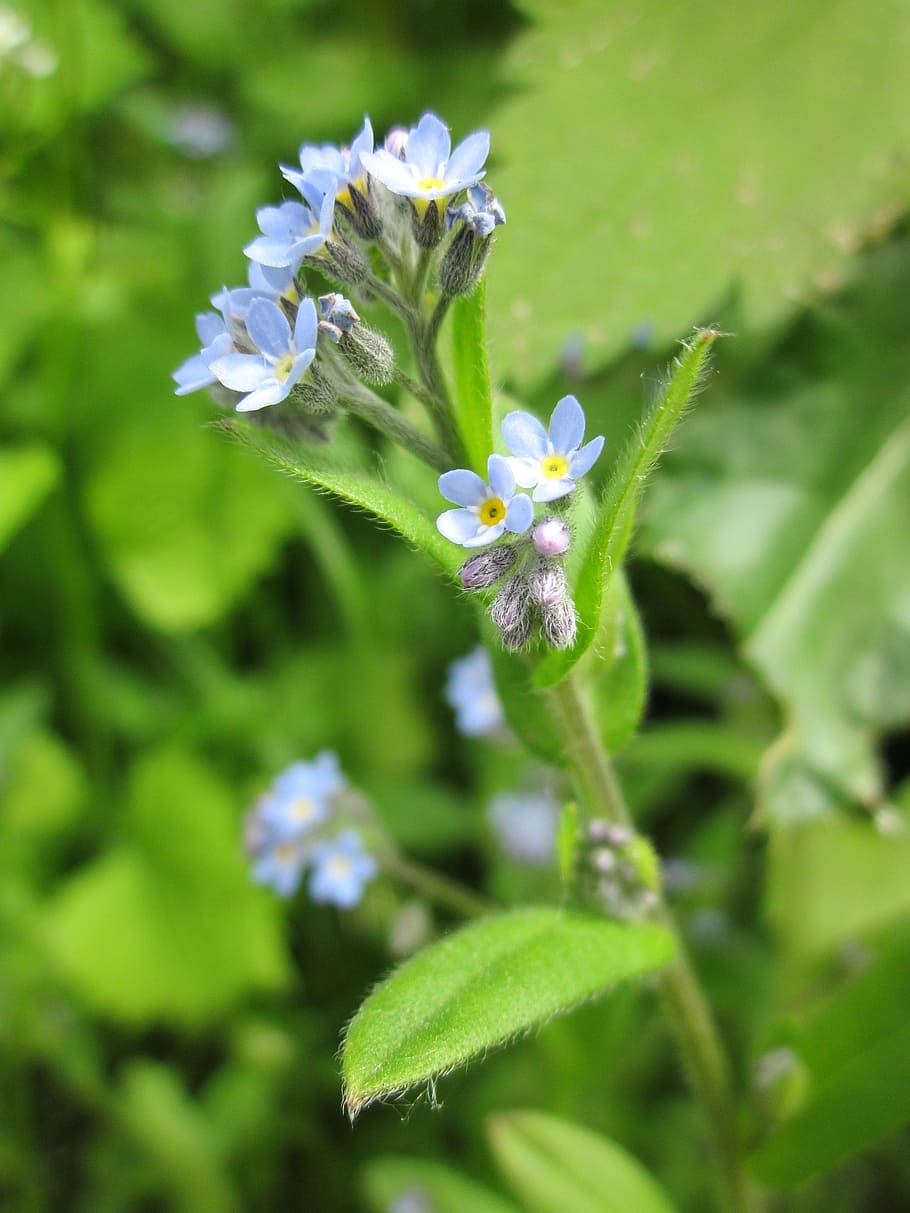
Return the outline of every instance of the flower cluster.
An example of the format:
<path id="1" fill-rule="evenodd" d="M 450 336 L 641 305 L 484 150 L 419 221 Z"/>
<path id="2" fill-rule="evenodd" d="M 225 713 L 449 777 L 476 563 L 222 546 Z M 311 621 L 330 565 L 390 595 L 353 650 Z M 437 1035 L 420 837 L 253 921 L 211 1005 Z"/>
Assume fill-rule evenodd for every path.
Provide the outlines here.
<path id="1" fill-rule="evenodd" d="M 281 166 L 282 175 L 300 196 L 258 209 L 259 234 L 243 250 L 251 261 L 248 286 L 223 290 L 210 297 L 214 309 L 196 316 L 201 349 L 174 372 L 177 395 L 209 387 L 239 411 L 254 413 L 283 402 L 311 414 L 332 414 L 349 404 L 351 382 L 386 383 L 392 378 L 393 356 L 387 340 L 364 324 L 351 301 L 337 291 L 314 300 L 306 296 L 306 272 L 313 269 L 368 302 L 379 294 L 403 313 L 422 304 L 415 296 L 422 289 L 449 298 L 472 289 L 482 271 L 494 228 L 505 221 L 504 210 L 481 179 L 490 144 L 487 132 L 474 132 L 453 149 L 448 129 L 434 114 L 426 113 L 412 130 L 395 129 L 378 148 L 368 117 L 348 147 L 302 145 L 297 166 Z"/>
<path id="2" fill-rule="evenodd" d="M 507 648 L 520 649 L 531 640 L 537 619 L 546 644 L 561 650 L 573 644 L 578 625 L 562 562 L 571 544 L 570 526 L 558 516 L 545 516 L 534 527 L 535 503 L 551 503 L 569 496 L 600 455 L 605 439 L 600 435 L 584 444 L 585 412 L 572 394 L 562 398 L 553 409 L 548 430 L 530 412 L 512 411 L 502 421 L 502 435 L 511 456 L 489 455 L 486 481 L 470 470 L 459 469 L 444 473 L 438 480 L 441 494 L 460 508 L 444 511 L 437 519 L 437 528 L 446 538 L 467 548 L 486 547 L 508 534 L 523 536 L 530 530 L 529 540 L 511 540 L 470 557 L 458 573 L 465 590 L 483 590 L 502 582 L 489 610 Z M 532 490 L 531 496 L 519 489 Z"/>
<path id="3" fill-rule="evenodd" d="M 255 882 L 270 887 L 282 897 L 290 897 L 297 890 L 306 867 L 311 868 L 307 891 L 313 900 L 348 909 L 360 902 L 364 887 L 379 871 L 375 860 L 364 848 L 359 834 L 352 828 L 341 828 L 336 799 L 346 785 L 336 755 L 325 750 L 311 762 L 296 762 L 280 773 L 248 814 L 245 823 L 245 846 L 252 863 L 251 874 Z"/>
<path id="4" fill-rule="evenodd" d="M 587 895 L 601 910 L 616 918 L 633 919 L 647 915 L 658 903 L 658 890 L 660 886 L 659 866 L 655 853 L 647 841 L 624 826 L 614 825 L 596 817 L 588 823 L 577 857 L 579 867 L 578 876 Z"/>

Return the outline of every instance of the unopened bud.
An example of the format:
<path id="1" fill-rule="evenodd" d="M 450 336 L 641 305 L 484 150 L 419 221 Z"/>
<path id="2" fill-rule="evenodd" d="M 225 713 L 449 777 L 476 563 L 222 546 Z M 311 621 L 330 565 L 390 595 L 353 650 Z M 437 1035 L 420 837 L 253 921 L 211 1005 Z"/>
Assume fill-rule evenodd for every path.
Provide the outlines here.
<path id="1" fill-rule="evenodd" d="M 535 548 L 540 555 L 546 557 L 554 557 L 563 555 L 568 551 L 571 541 L 571 532 L 567 524 L 559 518 L 553 517 L 547 517 L 537 524 L 532 531 L 531 536 Z"/>
<path id="2" fill-rule="evenodd" d="M 503 643 L 507 649 L 514 652 L 523 648 L 527 645 L 531 637 L 532 627 L 531 611 L 525 611 L 511 627 L 502 629 L 501 636 Z"/>
<path id="3" fill-rule="evenodd" d="M 458 231 L 451 242 L 441 262 L 439 272 L 440 287 L 444 296 L 453 297 L 469 293 L 478 281 L 491 246 L 491 237 L 479 238 L 471 228 L 465 224 Z"/>
<path id="4" fill-rule="evenodd" d="M 548 643 L 555 649 L 563 650 L 571 646 L 575 639 L 577 631 L 577 621 L 575 607 L 571 599 L 567 597 L 553 606 L 542 608 L 543 629 Z"/>
<path id="5" fill-rule="evenodd" d="M 354 185 L 350 186 L 345 197 L 345 201 L 336 200 L 336 209 L 340 210 L 358 236 L 368 241 L 375 241 L 382 233 L 382 220 L 369 192 L 369 184 L 365 193 Z"/>
<path id="6" fill-rule="evenodd" d="M 401 127 L 396 127 L 389 131 L 384 140 L 384 148 L 394 156 L 400 159 L 404 159 L 409 139 L 409 131 Z"/>
<path id="7" fill-rule="evenodd" d="M 290 398 L 293 402 L 299 404 L 309 411 L 316 414 L 325 414 L 331 410 L 336 400 L 336 392 L 332 381 L 315 365 L 311 365 L 304 377 L 291 391 Z"/>
<path id="8" fill-rule="evenodd" d="M 529 578 L 529 592 L 532 600 L 542 607 L 553 607 L 563 601 L 567 592 L 567 584 L 564 571 L 561 564 L 541 561 L 534 568 Z"/>
<path id="9" fill-rule="evenodd" d="M 347 332 L 342 333 L 338 342 L 338 347 L 357 374 L 368 383 L 383 385 L 388 383 L 392 380 L 394 368 L 394 353 L 389 342 L 381 333 L 361 323 L 357 323 Z"/>
<path id="10" fill-rule="evenodd" d="M 459 576 L 464 588 L 468 590 L 478 590 L 488 588 L 505 575 L 513 565 L 517 557 L 517 547 L 512 544 L 504 544 L 478 553 L 470 557 L 459 570 Z"/>
<path id="11" fill-rule="evenodd" d="M 520 574 L 509 578 L 502 586 L 492 604 L 490 614 L 493 623 L 503 632 L 516 627 L 522 619 L 528 615 L 529 599 L 527 582 Z"/>
<path id="12" fill-rule="evenodd" d="M 418 246 L 425 249 L 433 249 L 439 244 L 445 231 L 444 214 L 444 206 L 435 200 L 423 201 L 425 205 L 422 213 L 415 204 L 411 202 L 412 224 L 415 239 Z"/>
<path id="13" fill-rule="evenodd" d="M 304 259 L 324 273 L 327 267 L 329 274 L 342 284 L 351 285 L 359 285 L 367 276 L 370 269 L 369 264 L 363 252 L 358 247 L 342 237 L 335 236 L 325 242 L 320 252 Z"/>

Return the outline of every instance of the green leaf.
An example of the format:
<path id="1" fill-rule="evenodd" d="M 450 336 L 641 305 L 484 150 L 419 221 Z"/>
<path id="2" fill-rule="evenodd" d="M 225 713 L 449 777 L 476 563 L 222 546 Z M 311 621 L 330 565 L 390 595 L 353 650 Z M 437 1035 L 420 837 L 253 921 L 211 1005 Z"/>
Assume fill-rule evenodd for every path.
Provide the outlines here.
<path id="1" fill-rule="evenodd" d="M 686 428 L 650 490 L 640 542 L 655 558 L 685 570 L 708 590 L 718 612 L 728 617 L 751 663 L 785 707 L 788 728 L 763 769 L 763 808 L 778 821 L 805 819 L 851 800 L 874 805 L 883 795 L 883 779 L 876 751 L 876 735 L 910 719 L 910 549 L 905 541 L 910 504 L 910 352 L 901 324 L 910 306 L 910 245 L 905 241 L 869 255 L 853 290 L 801 327 L 798 354 L 792 345 L 763 358 L 734 396 L 716 393 Z M 804 379 L 807 361 L 816 375 Z"/>
<path id="2" fill-rule="evenodd" d="M 387 1213 L 394 1208 L 406 1208 L 406 1197 L 412 1197 L 416 1210 L 426 1207 L 436 1213 L 520 1213 L 509 1201 L 456 1171 L 428 1159 L 389 1156 L 371 1159 L 362 1173 L 362 1184 L 369 1208 L 376 1213 Z"/>
<path id="3" fill-rule="evenodd" d="M 564 766 L 568 759 L 545 692 L 535 688 L 531 663 L 525 655 L 507 652 L 503 647 L 501 637 L 490 622 L 484 620 L 487 646 L 490 656 L 494 679 L 507 724 L 527 749 L 542 761 L 557 766 Z"/>
<path id="4" fill-rule="evenodd" d="M 373 475 L 344 463 L 327 447 L 311 448 L 291 445 L 276 438 L 263 436 L 262 432 L 232 420 L 221 423 L 220 427 L 253 451 L 274 468 L 293 478 L 334 495 L 356 508 L 364 510 L 391 527 L 409 543 L 429 556 L 447 573 L 453 574 L 463 561 L 459 551 L 437 531 L 434 521 L 418 505 L 383 481 L 378 470 Z"/>
<path id="5" fill-rule="evenodd" d="M 692 401 L 707 372 L 710 348 L 720 334 L 714 329 L 697 330 L 674 364 L 666 384 L 655 398 L 638 432 L 629 439 L 616 464 L 604 492 L 591 533 L 584 546 L 574 593 L 578 616 L 578 635 L 574 645 L 563 652 L 552 652 L 540 662 L 534 678 L 538 686 L 552 686 L 566 675 L 593 641 L 599 625 L 606 583 L 620 567 L 630 541 L 645 481 L 661 455 L 671 434 Z"/>
<path id="6" fill-rule="evenodd" d="M 632 1155 L 606 1137 L 575 1124 L 540 1112 L 516 1111 L 496 1115 L 488 1121 L 489 1138 L 499 1165 L 529 1213 L 656 1213 L 673 1213 L 674 1207 L 658 1183 Z"/>
<path id="7" fill-rule="evenodd" d="M 828 1170 L 910 1120 L 910 1025 L 906 1011 L 910 998 L 910 939 L 905 931 L 902 939 L 817 1012 L 790 1044 L 809 1074 L 808 1099 L 756 1152 L 752 1161 L 756 1174 L 770 1186 L 791 1186 L 820 1171 Z"/>
<path id="8" fill-rule="evenodd" d="M 644 635 L 637 609 L 621 568 L 607 585 L 605 606 L 598 635 L 594 647 L 596 651 L 593 666 L 592 701 L 601 741 L 609 755 L 617 754 L 632 740 L 640 723 L 647 701 L 647 660 Z"/>
<path id="9" fill-rule="evenodd" d="M 432 1091 L 436 1077 L 601 992 L 615 982 L 653 970 L 671 958 L 674 943 L 666 931 L 653 925 L 631 926 L 551 908 L 525 908 L 475 923 L 428 947 L 396 970 L 365 1001 L 349 1026 L 344 1045 L 343 1066 L 346 1105 L 351 1116 L 378 1098 L 401 1093 L 417 1084 L 427 1083 Z"/>
<path id="10" fill-rule="evenodd" d="M 453 367 L 457 405 L 457 420 L 472 468 L 486 479 L 487 459 L 494 450 L 492 423 L 493 404 L 486 349 L 485 283 L 482 279 L 480 284 L 472 293 L 455 299 L 452 306 Z"/>
<path id="11" fill-rule="evenodd" d="M 863 0 L 768 1 L 750 16 L 749 37 L 743 38 L 741 11 L 721 0 L 708 0 L 697 9 L 654 1 L 630 7 L 624 0 L 575 0 L 567 5 L 521 0 L 529 20 L 507 57 L 502 106 L 490 123 L 500 163 L 490 178 L 511 222 L 499 239 L 489 267 L 490 337 L 499 368 L 527 385 L 555 366 L 568 333 L 580 334 L 594 366 L 621 351 L 635 328 L 648 322 L 657 344 L 667 343 L 699 317 L 731 327 L 758 329 L 784 321 L 814 286 L 842 276 L 853 251 L 876 224 L 895 220 L 906 197 L 902 173 L 910 142 L 910 110 L 903 97 L 910 12 L 902 0 L 887 0 L 872 11 Z"/>
<path id="12" fill-rule="evenodd" d="M 139 1024 L 158 1019 L 195 1024 L 223 1011 L 250 989 L 274 989 L 285 981 L 285 963 L 277 905 L 269 895 L 251 884 L 239 844 L 239 827 L 229 795 L 207 768 L 181 754 L 163 753 L 145 758 L 135 769 L 131 782 L 127 837 L 105 855 L 84 866 L 63 885 L 44 915 L 44 934 L 50 950 L 68 980 L 90 1005 L 125 1022 Z"/>
<path id="13" fill-rule="evenodd" d="M 39 446 L 17 448 L 7 448 L 0 450 L 0 551 L 4 548 L 16 532 L 36 510 L 54 486 L 59 476 L 59 464 L 52 450 Z"/>

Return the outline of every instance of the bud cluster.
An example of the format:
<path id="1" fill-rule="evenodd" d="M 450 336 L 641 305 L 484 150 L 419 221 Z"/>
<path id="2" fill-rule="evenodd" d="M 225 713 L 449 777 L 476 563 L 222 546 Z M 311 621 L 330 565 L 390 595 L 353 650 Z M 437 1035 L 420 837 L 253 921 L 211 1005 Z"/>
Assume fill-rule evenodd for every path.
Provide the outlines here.
<path id="1" fill-rule="evenodd" d="M 655 853 L 646 840 L 625 826 L 613 825 L 601 819 L 594 819 L 587 826 L 578 858 L 580 883 L 586 896 L 607 914 L 620 919 L 634 919 L 644 917 L 657 906 L 659 885 L 658 864 Z"/>

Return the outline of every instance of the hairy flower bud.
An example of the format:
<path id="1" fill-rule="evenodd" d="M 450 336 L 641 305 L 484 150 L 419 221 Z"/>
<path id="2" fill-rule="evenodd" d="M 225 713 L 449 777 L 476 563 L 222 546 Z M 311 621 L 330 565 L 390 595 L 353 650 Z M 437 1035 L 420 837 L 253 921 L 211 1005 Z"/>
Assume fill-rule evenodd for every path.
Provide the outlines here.
<path id="1" fill-rule="evenodd" d="M 535 548 L 540 555 L 546 557 L 555 557 L 563 555 L 568 551 L 571 541 L 571 532 L 567 524 L 561 519 L 550 516 L 540 521 L 532 530 L 531 537 Z"/>
<path id="2" fill-rule="evenodd" d="M 491 237 L 479 238 L 466 223 L 459 230 L 451 242 L 441 262 L 439 272 L 439 281 L 443 296 L 454 297 L 470 292 L 478 281 L 490 249 Z"/>
<path id="3" fill-rule="evenodd" d="M 560 564 L 554 562 L 538 561 L 529 578 L 529 592 L 532 600 L 542 607 L 552 607 L 563 601 L 567 592 L 567 584 L 564 570 Z"/>
<path id="4" fill-rule="evenodd" d="M 329 275 L 344 285 L 359 285 L 369 273 L 369 264 L 363 252 L 358 247 L 342 237 L 336 236 L 326 241 L 319 253 L 304 259 L 325 274 L 327 267 Z"/>
<path id="5" fill-rule="evenodd" d="M 501 587 L 492 604 L 490 611 L 490 616 L 494 624 L 503 632 L 518 625 L 521 620 L 528 615 L 530 602 L 527 582 L 521 574 L 510 577 Z"/>
<path id="6" fill-rule="evenodd" d="M 568 648 L 573 644 L 577 631 L 577 618 L 574 604 L 570 598 L 566 597 L 555 605 L 541 608 L 544 633 L 549 644 L 554 648 L 561 650 Z"/>
<path id="7" fill-rule="evenodd" d="M 420 207 L 413 202 L 410 203 L 413 233 L 418 247 L 425 249 L 434 249 L 440 242 L 445 232 L 444 207 L 441 203 L 434 199 L 429 200 L 419 199 Z"/>
<path id="8" fill-rule="evenodd" d="M 330 412 L 336 400 L 336 390 L 331 380 L 315 365 L 311 365 L 305 376 L 291 391 L 289 399 L 315 414 L 324 414 Z"/>
<path id="9" fill-rule="evenodd" d="M 532 622 L 530 611 L 525 611 L 512 626 L 501 630 L 501 636 L 504 646 L 511 651 L 516 651 L 525 647 L 531 638 Z"/>
<path id="10" fill-rule="evenodd" d="M 378 385 L 384 385 L 392 380 L 394 368 L 394 353 L 389 342 L 381 333 L 361 323 L 357 323 L 347 332 L 343 332 L 338 341 L 338 347 L 348 362 L 361 378 L 367 382 Z"/>
<path id="11" fill-rule="evenodd" d="M 513 544 L 504 544 L 475 554 L 468 559 L 459 570 L 459 577 L 464 588 L 468 590 L 478 590 L 488 588 L 506 574 L 513 565 L 517 557 L 517 547 Z"/>

